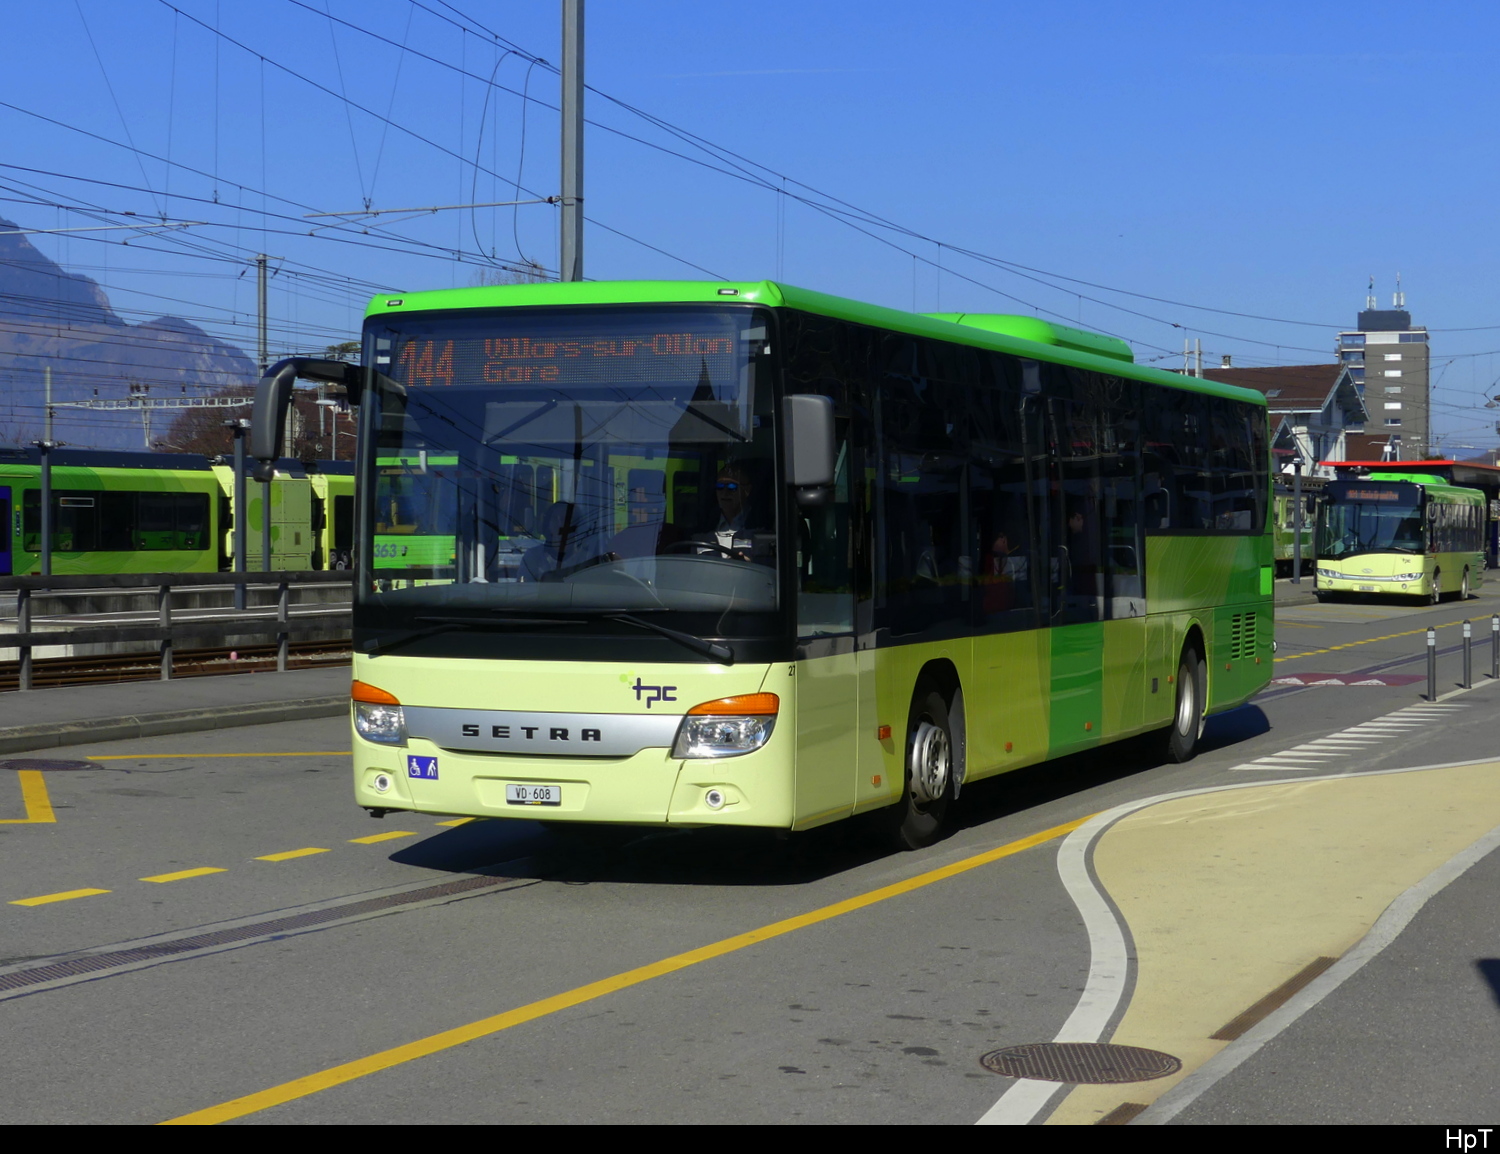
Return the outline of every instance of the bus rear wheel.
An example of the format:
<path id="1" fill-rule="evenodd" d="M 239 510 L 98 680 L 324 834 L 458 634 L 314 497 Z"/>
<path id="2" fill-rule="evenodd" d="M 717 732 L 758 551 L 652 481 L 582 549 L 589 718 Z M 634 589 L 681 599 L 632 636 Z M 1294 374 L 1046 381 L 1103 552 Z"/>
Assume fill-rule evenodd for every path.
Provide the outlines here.
<path id="1" fill-rule="evenodd" d="M 1185 648 L 1180 659 L 1176 683 L 1176 706 L 1169 731 L 1167 753 L 1170 760 L 1177 763 L 1185 763 L 1195 756 L 1205 723 L 1205 707 L 1204 676 L 1201 662 L 1195 649 Z"/>
<path id="2" fill-rule="evenodd" d="M 1460 602 L 1469 600 L 1471 596 L 1470 579 L 1470 573 L 1468 568 L 1464 569 L 1459 597 Z"/>
<path id="3" fill-rule="evenodd" d="M 955 777 L 955 757 L 952 727 L 947 704 L 943 696 L 933 688 L 919 687 L 913 699 L 907 731 L 905 781 L 902 797 L 890 819 L 890 833 L 896 847 L 903 850 L 924 848 L 937 840 L 954 793 Z"/>

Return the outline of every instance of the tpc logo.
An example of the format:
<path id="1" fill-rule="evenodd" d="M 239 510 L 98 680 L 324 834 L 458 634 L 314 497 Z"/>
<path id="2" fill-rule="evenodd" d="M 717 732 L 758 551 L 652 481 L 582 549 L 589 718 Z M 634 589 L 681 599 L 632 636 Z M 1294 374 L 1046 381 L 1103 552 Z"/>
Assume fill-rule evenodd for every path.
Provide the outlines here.
<path id="1" fill-rule="evenodd" d="M 678 687 L 674 685 L 654 686 L 644 685 L 638 676 L 633 687 L 638 702 L 644 700 L 648 711 L 654 702 L 674 702 L 678 699 L 673 695 Z M 644 693 L 651 695 L 643 697 Z"/>

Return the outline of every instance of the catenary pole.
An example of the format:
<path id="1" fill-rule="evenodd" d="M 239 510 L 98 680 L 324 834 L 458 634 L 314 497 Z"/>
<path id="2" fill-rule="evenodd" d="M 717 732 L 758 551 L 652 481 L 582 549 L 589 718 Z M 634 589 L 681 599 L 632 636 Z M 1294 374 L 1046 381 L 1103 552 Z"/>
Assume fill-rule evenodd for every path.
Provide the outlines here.
<path id="1" fill-rule="evenodd" d="M 566 282 L 583 280 L 583 150 L 584 54 L 584 0 L 562 0 L 563 41 L 561 75 L 561 192 L 560 280 Z"/>

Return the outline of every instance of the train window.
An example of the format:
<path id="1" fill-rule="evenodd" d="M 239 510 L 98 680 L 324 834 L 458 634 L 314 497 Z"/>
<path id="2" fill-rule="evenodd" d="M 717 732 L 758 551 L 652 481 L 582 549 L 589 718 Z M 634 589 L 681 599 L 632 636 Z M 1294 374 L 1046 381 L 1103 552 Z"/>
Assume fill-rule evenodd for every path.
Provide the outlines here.
<path id="1" fill-rule="evenodd" d="M 353 537 L 354 501 L 352 496 L 339 495 L 333 498 L 334 513 L 333 526 L 333 548 L 346 555 L 352 547 Z"/>
<path id="2" fill-rule="evenodd" d="M 208 548 L 209 498 L 206 494 L 181 493 L 91 492 L 54 492 L 52 550 L 59 552 L 102 552 L 197 550 Z M 41 552 L 40 493 L 29 489 L 22 498 L 23 527 L 22 547 L 29 552 Z"/>

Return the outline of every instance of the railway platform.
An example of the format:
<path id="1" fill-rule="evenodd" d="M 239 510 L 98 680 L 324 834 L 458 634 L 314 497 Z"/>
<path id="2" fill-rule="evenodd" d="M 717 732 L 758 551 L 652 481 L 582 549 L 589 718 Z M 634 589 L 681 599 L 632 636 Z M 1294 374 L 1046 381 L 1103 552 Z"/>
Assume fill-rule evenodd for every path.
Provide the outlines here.
<path id="1" fill-rule="evenodd" d="M 0 694 L 0 754 L 40 751 L 58 747 L 163 734 L 212 730 L 340 715 L 348 711 L 350 671 L 346 664 L 329 667 L 272 672 L 76 686 Z"/>

